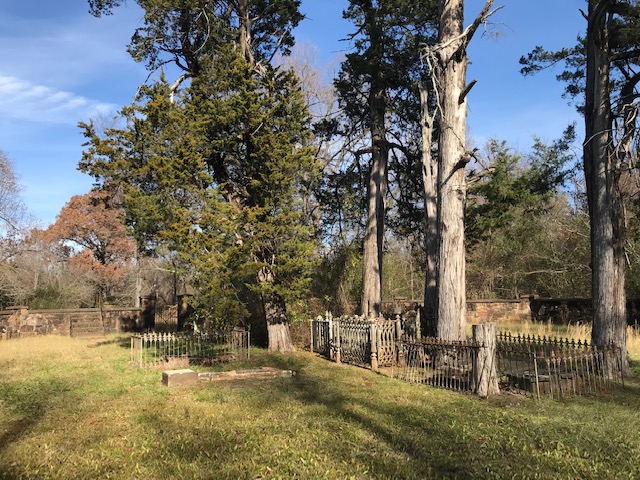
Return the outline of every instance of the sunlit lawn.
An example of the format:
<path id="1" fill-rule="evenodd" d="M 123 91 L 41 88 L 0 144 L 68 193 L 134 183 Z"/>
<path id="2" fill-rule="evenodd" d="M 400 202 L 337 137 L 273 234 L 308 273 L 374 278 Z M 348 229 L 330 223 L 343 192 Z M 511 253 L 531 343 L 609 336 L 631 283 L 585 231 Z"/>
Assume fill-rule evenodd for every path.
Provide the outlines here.
<path id="1" fill-rule="evenodd" d="M 337 365 L 303 351 L 291 356 L 270 355 L 260 349 L 252 351 L 252 361 L 228 367 L 272 366 L 296 371 L 295 377 L 270 380 L 205 383 L 169 389 L 161 385 L 161 371 L 144 371 L 130 366 L 127 337 L 111 337 L 105 341 L 47 337 L 0 342 L 0 478 L 218 479 L 297 478 L 303 479 L 432 478 L 640 478 L 640 383 L 629 378 L 623 389 L 596 397 L 583 397 L 569 401 L 535 400 L 507 394 L 488 400 L 400 382 L 361 368 Z"/>

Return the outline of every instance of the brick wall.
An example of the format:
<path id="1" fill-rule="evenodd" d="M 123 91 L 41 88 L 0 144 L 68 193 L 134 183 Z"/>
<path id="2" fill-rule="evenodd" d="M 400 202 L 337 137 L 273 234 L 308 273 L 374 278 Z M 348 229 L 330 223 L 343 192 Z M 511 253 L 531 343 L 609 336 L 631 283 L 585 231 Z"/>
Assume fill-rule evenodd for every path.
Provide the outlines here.
<path id="1" fill-rule="evenodd" d="M 19 306 L 0 311 L 0 332 L 6 337 L 44 335 L 58 335 L 78 337 L 89 336 L 100 336 L 111 333 L 134 330 L 139 322 L 142 309 L 136 308 L 73 309 L 53 310 L 30 310 L 26 307 Z"/>
<path id="2" fill-rule="evenodd" d="M 490 322 L 500 323 L 501 322 L 518 321 L 531 320 L 531 315 L 530 300 L 526 298 L 519 300 L 473 300 L 467 302 L 467 322 L 471 324 L 478 324 Z"/>
<path id="3" fill-rule="evenodd" d="M 476 300 L 471 300 L 467 301 L 467 322 L 470 324 L 475 324 L 491 322 L 498 322 L 519 321 L 531 319 L 530 298 L 524 298 L 517 300 L 502 300 L 498 299 Z M 412 310 L 422 305 L 422 301 L 400 299 L 395 301 L 387 301 L 383 302 L 382 307 L 383 313 L 393 315 L 393 314 Z"/>

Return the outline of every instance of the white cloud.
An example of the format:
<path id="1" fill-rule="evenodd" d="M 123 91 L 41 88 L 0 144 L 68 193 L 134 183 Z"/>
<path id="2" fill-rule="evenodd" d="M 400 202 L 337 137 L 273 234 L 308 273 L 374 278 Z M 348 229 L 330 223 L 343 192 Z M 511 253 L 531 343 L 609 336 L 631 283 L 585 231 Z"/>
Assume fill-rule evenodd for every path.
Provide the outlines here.
<path id="1" fill-rule="evenodd" d="M 92 87 L 86 82 L 97 83 L 105 77 L 112 79 L 116 71 L 121 75 L 127 72 L 144 71 L 144 66 L 135 64 L 126 51 L 126 46 L 134 30 L 139 24 L 140 11 L 135 8 L 120 8 L 115 16 L 96 19 L 87 13 L 86 2 L 82 5 L 77 5 L 63 16 L 41 17 L 35 12 L 26 11 L 16 12 L 7 6 L 0 6 L 0 58 L 2 58 L 2 73 L 30 80 L 35 83 L 45 83 L 56 88 L 67 88 L 76 91 L 77 86 Z"/>
<path id="2" fill-rule="evenodd" d="M 66 91 L 54 89 L 44 85 L 39 85 L 14 77 L 0 74 L 0 115 L 6 119 L 29 120 L 29 121 L 67 124 L 75 124 L 80 120 L 85 119 L 107 112 L 114 111 L 119 107 L 116 105 L 97 101 Z"/>

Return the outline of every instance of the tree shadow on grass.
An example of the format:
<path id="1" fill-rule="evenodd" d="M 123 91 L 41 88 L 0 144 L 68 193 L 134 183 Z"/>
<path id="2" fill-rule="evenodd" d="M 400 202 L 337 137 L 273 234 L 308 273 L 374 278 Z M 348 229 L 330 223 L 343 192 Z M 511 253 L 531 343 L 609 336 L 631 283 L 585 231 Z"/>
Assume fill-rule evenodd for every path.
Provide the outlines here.
<path id="1" fill-rule="evenodd" d="M 393 379 L 378 379 L 372 372 L 362 371 L 361 387 L 354 392 L 353 380 L 305 375 L 304 370 L 300 375 L 271 392 L 269 400 L 259 407 L 264 409 L 293 400 L 323 406 L 338 418 L 369 434 L 371 439 L 369 450 L 358 451 L 354 454 L 370 466 L 373 476 L 398 476 L 422 478 L 480 478 L 496 476 L 509 478 L 526 472 L 527 465 L 534 465 L 538 473 L 552 475 L 558 466 L 549 453 L 572 444 L 576 437 L 587 437 L 588 441 L 576 441 L 577 448 L 585 448 L 588 454 L 606 464 L 610 461 L 611 446 L 606 437 L 585 426 L 579 426 L 574 433 L 570 425 L 577 419 L 564 417 L 564 402 L 539 403 L 532 400 L 520 410 L 507 410 L 514 407 L 507 402 L 489 402 L 472 396 L 440 391 L 421 385 L 406 386 Z M 629 402 L 630 395 L 599 396 L 592 397 L 594 403 L 576 407 L 588 415 L 594 415 L 602 409 L 597 404 L 614 399 L 626 407 L 616 413 L 611 422 L 624 422 L 638 407 L 638 402 Z M 398 382 L 399 401 L 377 397 L 378 380 L 385 382 Z M 582 470 L 587 475 L 595 473 L 582 461 L 573 466 L 569 455 L 561 468 Z M 402 399 L 408 387 L 425 399 L 425 403 Z M 535 411 L 548 409 L 552 413 L 541 417 Z M 334 449 L 336 456 L 344 455 L 343 449 L 339 447 Z M 637 393 L 636 388 L 626 385 L 627 392 Z M 380 442 L 385 446 L 380 452 L 375 448 Z M 403 461 L 411 466 L 409 474 Z M 563 425 L 567 419 L 570 426 Z"/>
<path id="2" fill-rule="evenodd" d="M 0 478 L 6 479 L 15 478 L 24 478 L 20 472 L 14 471 L 15 467 L 1 464 L 2 452 L 8 448 L 11 444 L 19 441 L 30 433 L 52 407 L 60 402 L 72 389 L 67 383 L 55 378 L 39 379 L 8 381 L 0 382 L 0 404 L 8 414 L 9 422 L 0 435 Z"/>
<path id="3" fill-rule="evenodd" d="M 175 416 L 149 412 L 141 420 L 158 443 L 153 455 L 173 459 L 176 477 L 188 478 L 176 466 L 190 465 L 192 478 L 207 477 L 200 469 L 211 463 L 216 465 L 217 478 L 254 478 L 273 475 L 284 478 L 504 478 L 534 476 L 545 477 L 592 477 L 591 457 L 607 465 L 612 443 L 600 432 L 578 425 L 572 427 L 576 419 L 565 419 L 565 403 L 528 401 L 521 407 L 509 401 L 487 401 L 465 395 L 447 392 L 420 385 L 410 385 L 353 367 L 342 367 L 308 356 L 265 355 L 259 361 L 264 365 L 297 371 L 293 378 L 200 386 L 200 393 L 210 392 L 205 402 L 211 402 L 212 408 L 230 401 L 243 403 L 252 422 L 243 423 L 242 419 L 230 418 L 228 422 L 209 423 L 206 415 L 197 421 L 178 409 Z M 590 459 L 587 463 L 564 450 L 580 436 L 579 448 L 586 448 Z M 588 414 L 599 409 L 587 401 L 578 407 Z M 287 444 L 296 455 L 307 453 L 311 458 L 288 458 Z M 303 462 L 320 462 L 315 470 Z M 268 449 L 281 443 L 283 448 L 276 451 Z M 339 471 L 327 471 L 323 462 Z M 278 439 L 270 443 L 264 439 L 271 436 Z M 157 457 L 149 456 L 149 462 L 158 462 Z"/>
<path id="4" fill-rule="evenodd" d="M 343 378 L 339 373 L 354 367 L 337 368 L 327 365 L 339 378 L 333 380 L 328 376 L 305 372 L 310 363 L 297 358 L 293 361 L 298 367 L 298 374 L 292 378 L 264 381 L 251 384 L 234 384 L 233 392 L 244 391 L 240 396 L 247 407 L 247 412 L 259 412 L 267 418 L 281 418 L 281 411 L 296 407 L 305 412 L 321 411 L 315 419 L 314 413 L 305 413 L 303 430 L 330 417 L 329 425 L 318 423 L 318 435 L 325 439 L 312 439 L 309 449 L 311 455 L 328 455 L 334 464 L 344 466 L 345 472 L 337 473 L 339 479 L 352 468 L 361 473 L 360 478 L 477 478 L 478 468 L 463 461 L 478 445 L 466 437 L 457 413 L 440 407 L 393 404 L 386 399 L 383 404 L 375 400 L 377 380 L 394 381 L 379 378 L 371 372 L 363 370 L 361 379 L 353 386 L 353 370 Z M 242 429 L 224 432 L 229 425 L 207 427 L 204 433 L 176 442 L 164 435 L 162 442 L 173 455 L 179 455 L 181 461 L 189 463 L 200 461 L 203 451 L 215 456 L 221 478 L 246 477 L 260 475 L 259 466 L 253 472 L 241 471 L 242 456 L 260 456 L 261 441 Z M 305 471 L 306 466 L 294 464 L 305 459 L 276 460 L 265 456 L 263 467 L 272 469 L 276 476 L 303 478 L 305 474 L 318 475 L 318 471 Z M 158 435 L 180 430 L 184 425 L 184 419 L 149 414 L 144 421 Z M 291 419 L 291 424 L 265 430 L 262 435 L 284 436 L 288 431 L 296 432 L 295 420 Z M 271 358 L 271 366 L 285 369 L 293 363 L 285 357 Z M 292 439 L 303 444 L 307 439 Z"/>
<path id="5" fill-rule="evenodd" d="M 118 336 L 99 341 L 94 344 L 89 345 L 89 348 L 97 348 L 105 346 L 116 345 L 128 350 L 132 349 L 131 348 L 131 336 L 119 335 Z"/>

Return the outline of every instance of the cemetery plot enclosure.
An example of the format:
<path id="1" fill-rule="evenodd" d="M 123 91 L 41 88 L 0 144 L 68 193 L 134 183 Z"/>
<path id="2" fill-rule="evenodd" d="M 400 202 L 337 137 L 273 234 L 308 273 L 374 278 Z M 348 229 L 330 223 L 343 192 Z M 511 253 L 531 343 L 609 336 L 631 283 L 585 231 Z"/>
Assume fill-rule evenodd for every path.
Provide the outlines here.
<path id="1" fill-rule="evenodd" d="M 393 377 L 412 383 L 422 383 L 436 387 L 465 392 L 473 390 L 472 376 L 473 372 L 473 366 L 479 346 L 476 342 L 470 341 L 457 342 L 440 340 L 433 338 L 425 338 L 415 341 L 397 341 L 398 356 L 392 371 Z"/>
<path id="2" fill-rule="evenodd" d="M 585 341 L 532 336 L 514 335 L 506 333 L 497 333 L 497 344 L 498 369 L 502 388 L 513 389 L 536 397 L 549 396 L 558 399 L 587 394 L 607 389 L 614 385 L 623 381 L 621 374 L 619 352 L 614 346 L 599 349 Z"/>
<path id="3" fill-rule="evenodd" d="M 585 341 L 495 333 L 495 327 L 488 324 L 474 326 L 474 338 L 466 341 L 446 341 L 435 338 L 420 338 L 407 334 L 407 325 L 420 325 L 416 322 L 404 319 L 371 321 L 360 317 L 333 317 L 328 314 L 311 322 L 311 350 L 335 361 L 387 371 L 396 378 L 413 383 L 420 383 L 456 391 L 477 393 L 485 395 L 503 388 L 539 398 L 545 396 L 560 399 L 602 391 L 622 382 L 620 354 L 613 346 L 599 349 Z M 495 387 L 479 386 L 488 378 L 495 379 Z M 475 332 L 481 332 L 485 331 L 477 338 Z M 419 328 L 411 331 L 419 334 Z"/>
<path id="4" fill-rule="evenodd" d="M 149 333 L 134 335 L 131 339 L 131 362 L 142 368 L 148 368 L 195 364 L 211 364 L 249 358 L 249 331 L 237 329 L 230 331 L 206 331 L 194 333 Z"/>

